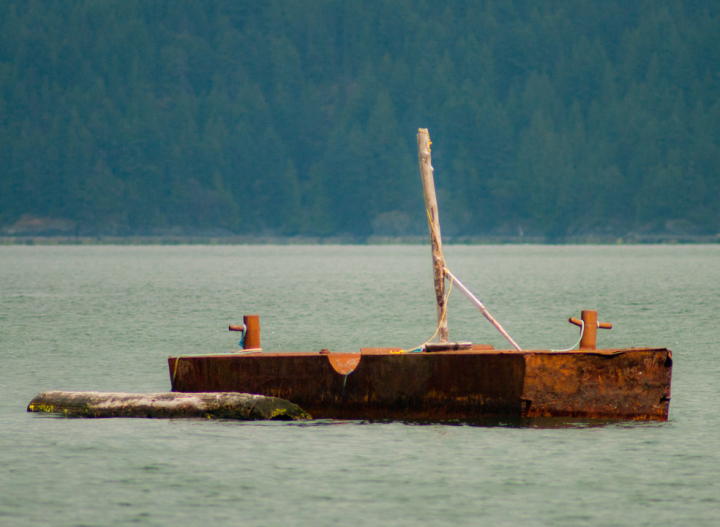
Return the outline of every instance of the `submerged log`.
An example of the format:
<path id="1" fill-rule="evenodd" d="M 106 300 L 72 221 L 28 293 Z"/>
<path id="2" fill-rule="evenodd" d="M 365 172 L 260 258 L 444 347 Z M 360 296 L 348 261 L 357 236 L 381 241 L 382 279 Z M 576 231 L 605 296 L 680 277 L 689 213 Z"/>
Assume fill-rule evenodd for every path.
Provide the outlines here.
<path id="1" fill-rule="evenodd" d="M 59 413 L 66 416 L 103 418 L 108 417 L 175 418 L 210 418 L 248 420 L 309 420 L 313 418 L 298 406 L 284 399 L 244 393 L 227 392 L 215 393 L 152 393 L 140 394 L 134 393 L 49 391 L 41 393 L 28 404 L 27 412 Z"/>

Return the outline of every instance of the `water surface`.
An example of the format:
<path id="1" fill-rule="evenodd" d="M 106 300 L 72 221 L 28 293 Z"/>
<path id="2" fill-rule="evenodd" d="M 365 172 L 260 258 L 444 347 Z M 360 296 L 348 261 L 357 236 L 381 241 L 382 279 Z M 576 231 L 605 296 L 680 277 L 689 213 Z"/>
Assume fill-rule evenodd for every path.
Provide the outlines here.
<path id="1" fill-rule="evenodd" d="M 600 346 L 661 346 L 673 349 L 674 365 L 670 419 L 668 423 L 518 421 L 500 420 L 481 427 L 323 421 L 308 423 L 251 423 L 200 420 L 66 419 L 25 413 L 28 402 L 41 391 L 53 389 L 147 392 L 169 390 L 167 355 L 224 352 L 237 348 L 237 334 L 227 332 L 227 324 L 241 322 L 243 313 L 260 313 L 263 345 L 267 350 L 356 350 L 362 346 L 416 346 L 431 336 L 436 326 L 429 248 L 412 246 L 28 247 L 5 246 L 0 248 L 0 520 L 2 525 L 253 525 L 720 525 L 720 438 L 718 330 L 720 315 L 720 246 L 449 246 L 444 249 L 450 269 L 478 296 L 521 346 L 528 348 L 563 348 L 577 341 L 577 329 L 565 320 L 593 308 L 615 328 L 598 333 Z M 451 338 L 507 346 L 500 335 L 455 291 L 450 298 L 449 322 Z"/>

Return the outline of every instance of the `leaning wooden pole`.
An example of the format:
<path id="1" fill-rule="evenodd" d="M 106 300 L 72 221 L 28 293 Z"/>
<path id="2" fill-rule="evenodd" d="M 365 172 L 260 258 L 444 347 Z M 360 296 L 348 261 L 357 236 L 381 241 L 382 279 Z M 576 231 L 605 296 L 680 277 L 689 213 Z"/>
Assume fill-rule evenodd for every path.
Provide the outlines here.
<path id="1" fill-rule="evenodd" d="M 419 162 L 424 194 L 425 203 L 429 225 L 433 263 L 434 281 L 439 329 L 438 333 L 440 342 L 448 342 L 447 304 L 446 306 L 444 271 L 445 265 L 442 249 L 442 243 L 437 200 L 436 196 L 431 158 L 431 143 L 428 129 L 418 129 L 417 139 Z"/>

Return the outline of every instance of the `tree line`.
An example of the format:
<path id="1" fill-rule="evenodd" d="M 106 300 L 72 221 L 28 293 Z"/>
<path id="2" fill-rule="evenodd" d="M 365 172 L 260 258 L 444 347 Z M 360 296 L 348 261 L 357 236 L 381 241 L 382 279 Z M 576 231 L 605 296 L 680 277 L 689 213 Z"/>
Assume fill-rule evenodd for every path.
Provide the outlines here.
<path id="1" fill-rule="evenodd" d="M 0 226 L 9 225 L 24 214 L 72 220 L 81 232 L 125 234 L 200 229 L 261 235 L 404 235 L 426 232 L 415 140 L 418 127 L 430 128 L 443 231 L 450 235 L 533 234 L 561 238 L 572 234 L 682 231 L 696 233 L 720 232 L 720 4 L 714 0 L 477 0 L 375 0 L 371 1 L 307 0 L 0 0 Z"/>

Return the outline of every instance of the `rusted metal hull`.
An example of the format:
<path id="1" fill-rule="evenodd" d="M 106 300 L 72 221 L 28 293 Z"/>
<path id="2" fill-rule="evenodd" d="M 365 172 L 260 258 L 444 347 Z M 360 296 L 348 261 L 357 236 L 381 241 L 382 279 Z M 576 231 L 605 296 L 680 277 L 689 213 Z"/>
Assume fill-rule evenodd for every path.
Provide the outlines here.
<path id="1" fill-rule="evenodd" d="M 631 349 L 555 352 L 541 350 L 520 352 L 495 350 L 474 346 L 472 350 L 429 353 L 395 354 L 390 348 L 366 349 L 361 353 L 267 353 L 251 355 L 218 355 L 169 357 L 169 365 L 173 392 L 243 392 L 282 398 L 297 404 L 316 418 L 379 420 L 383 419 L 429 421 L 459 420 L 469 421 L 492 417 L 573 417 L 664 421 L 668 418 L 672 364 L 671 352 L 666 349 Z"/>

